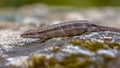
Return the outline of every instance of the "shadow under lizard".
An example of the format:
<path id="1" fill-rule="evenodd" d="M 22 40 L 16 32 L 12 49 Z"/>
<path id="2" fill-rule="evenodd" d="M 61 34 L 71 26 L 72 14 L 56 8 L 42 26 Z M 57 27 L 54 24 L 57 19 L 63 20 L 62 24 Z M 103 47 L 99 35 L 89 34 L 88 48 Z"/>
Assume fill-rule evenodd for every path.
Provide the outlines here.
<path id="1" fill-rule="evenodd" d="M 29 30 L 25 32 L 22 34 L 21 33 L 21 37 L 28 38 L 39 38 L 41 43 L 42 42 L 43 42 L 49 39 L 57 37 L 66 37 L 75 36 L 88 33 L 98 31 L 107 31 L 120 32 L 120 29 L 112 27 L 101 26 L 99 25 L 93 24 L 86 20 L 80 20 L 76 21 L 72 21 L 64 22 L 60 24 L 49 26 L 39 30 Z"/>

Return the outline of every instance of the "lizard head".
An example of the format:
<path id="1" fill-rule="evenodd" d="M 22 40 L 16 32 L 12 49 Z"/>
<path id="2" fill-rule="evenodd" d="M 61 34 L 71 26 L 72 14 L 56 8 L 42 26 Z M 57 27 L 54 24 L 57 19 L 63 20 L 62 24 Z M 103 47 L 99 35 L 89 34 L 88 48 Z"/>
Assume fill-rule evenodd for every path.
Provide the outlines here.
<path id="1" fill-rule="evenodd" d="M 39 35 L 36 30 L 27 30 L 29 31 L 25 31 L 25 32 L 21 34 L 21 37 L 26 38 L 39 38 Z"/>

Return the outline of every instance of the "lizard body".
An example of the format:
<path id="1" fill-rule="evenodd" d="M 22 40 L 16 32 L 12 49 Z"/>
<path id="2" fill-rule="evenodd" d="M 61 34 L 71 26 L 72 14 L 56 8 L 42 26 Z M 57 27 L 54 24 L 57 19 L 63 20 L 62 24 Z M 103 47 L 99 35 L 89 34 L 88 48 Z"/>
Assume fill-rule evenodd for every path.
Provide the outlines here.
<path id="1" fill-rule="evenodd" d="M 64 22 L 64 23 L 51 26 L 46 27 L 40 30 L 37 30 L 27 31 L 20 35 L 25 38 L 40 38 L 40 42 L 43 42 L 49 39 L 56 37 L 66 37 L 79 35 L 89 33 L 95 31 L 109 31 L 120 32 L 120 29 L 111 27 L 100 26 L 95 24 L 90 23 L 89 21 L 83 20 L 77 20 L 79 21 L 74 21 Z"/>

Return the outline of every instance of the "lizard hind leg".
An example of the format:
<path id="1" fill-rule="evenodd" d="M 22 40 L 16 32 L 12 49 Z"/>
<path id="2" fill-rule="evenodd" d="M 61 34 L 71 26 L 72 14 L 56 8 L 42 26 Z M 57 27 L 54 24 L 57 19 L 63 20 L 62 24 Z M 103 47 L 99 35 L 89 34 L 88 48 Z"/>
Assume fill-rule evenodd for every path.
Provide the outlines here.
<path id="1" fill-rule="evenodd" d="M 94 32 L 99 30 L 95 27 L 91 27 L 87 28 L 88 30 L 88 32 Z"/>
<path id="2" fill-rule="evenodd" d="M 52 38 L 48 37 L 43 37 L 45 38 L 40 38 L 40 41 L 38 42 L 42 43 L 45 42 L 50 39 Z"/>
<path id="3" fill-rule="evenodd" d="M 100 31 L 95 27 L 90 27 L 88 28 L 87 28 L 86 32 L 84 34 L 86 35 L 92 32 Z"/>
<path id="4" fill-rule="evenodd" d="M 49 39 L 40 39 L 39 42 L 42 43 L 46 41 L 47 40 Z"/>

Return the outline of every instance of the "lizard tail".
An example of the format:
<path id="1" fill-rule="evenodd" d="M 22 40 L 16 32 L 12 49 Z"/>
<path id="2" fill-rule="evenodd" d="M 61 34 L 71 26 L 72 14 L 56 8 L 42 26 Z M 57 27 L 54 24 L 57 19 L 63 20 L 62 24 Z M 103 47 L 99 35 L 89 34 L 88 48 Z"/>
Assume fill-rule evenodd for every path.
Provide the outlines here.
<path id="1" fill-rule="evenodd" d="M 101 26 L 97 25 L 96 28 L 97 26 L 98 30 L 103 31 L 111 31 L 116 32 L 120 32 L 120 29 L 112 27 Z"/>

